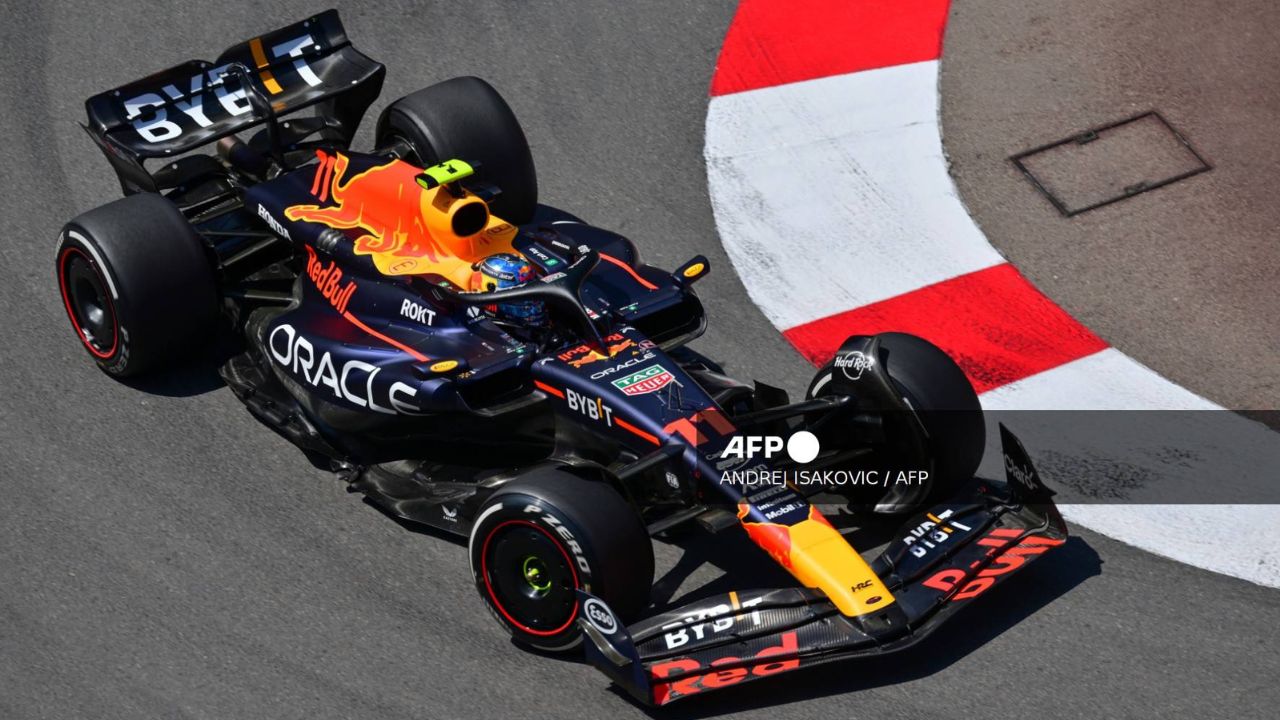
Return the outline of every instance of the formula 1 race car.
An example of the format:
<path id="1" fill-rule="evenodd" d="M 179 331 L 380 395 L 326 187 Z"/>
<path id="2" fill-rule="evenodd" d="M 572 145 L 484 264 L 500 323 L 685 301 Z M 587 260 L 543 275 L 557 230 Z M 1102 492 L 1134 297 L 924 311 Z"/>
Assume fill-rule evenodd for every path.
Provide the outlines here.
<path id="1" fill-rule="evenodd" d="M 539 205 L 532 157 L 516 116 L 492 87 L 476 77 L 447 80 L 394 101 L 379 117 L 372 152 L 351 150 L 355 128 L 380 91 L 385 68 L 351 47 L 336 12 L 330 11 L 227 49 L 215 62 L 191 61 L 88 99 L 86 129 L 116 171 L 126 197 L 75 217 L 63 230 L 55 262 L 61 295 L 74 330 L 94 361 L 111 376 L 132 376 L 172 365 L 221 335 L 239 339 L 219 373 L 255 417 L 331 468 L 388 514 L 467 538 L 476 588 L 496 618 L 518 643 L 548 652 L 577 649 L 642 702 L 659 704 L 819 662 L 904 648 L 1065 537 L 1067 528 L 1019 442 L 1001 426 L 1007 482 L 974 479 L 987 435 L 980 404 L 964 374 L 945 353 L 922 339 L 898 333 L 851 337 L 813 379 L 806 399 L 792 403 L 780 389 L 732 380 L 717 364 L 686 346 L 705 329 L 706 317 L 692 286 L 710 270 L 707 258 L 697 255 L 670 273 L 647 265 L 625 237 L 567 217 L 551 220 Z M 798 580 L 795 588 L 731 592 L 643 620 L 655 569 L 651 537 L 688 525 L 716 532 L 738 528 Z M 818 489 L 872 511 L 908 516 L 881 556 L 868 563 L 810 500 Z"/>

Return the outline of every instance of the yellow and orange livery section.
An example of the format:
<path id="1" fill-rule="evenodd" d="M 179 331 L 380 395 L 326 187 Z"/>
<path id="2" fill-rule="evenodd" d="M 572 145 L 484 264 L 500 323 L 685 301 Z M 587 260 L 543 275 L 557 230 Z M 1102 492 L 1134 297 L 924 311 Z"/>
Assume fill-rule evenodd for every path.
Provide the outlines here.
<path id="1" fill-rule="evenodd" d="M 844 615 L 854 617 L 880 610 L 894 603 L 894 597 L 864 559 L 826 519 L 816 507 L 810 507 L 808 517 L 793 525 L 749 521 L 750 505 L 743 501 L 738 507 L 738 517 L 750 539 L 763 549 L 805 586 L 822 590 Z M 670 423 L 663 429 L 670 434 L 678 434 L 695 447 L 707 442 L 707 431 L 726 436 L 735 431 L 733 423 L 716 408 L 707 408 L 688 417 Z"/>
<path id="2" fill-rule="evenodd" d="M 881 610 L 893 604 L 896 600 L 871 567 L 815 507 L 809 507 L 809 517 L 791 526 L 774 523 L 761 523 L 748 521 L 749 504 L 740 503 L 738 516 L 749 537 L 795 577 L 803 586 L 821 589 L 844 616 L 855 617 Z"/>
<path id="3" fill-rule="evenodd" d="M 608 355 L 604 355 L 585 344 L 579 345 L 558 354 L 560 360 L 575 368 L 580 368 L 588 364 L 614 357 L 625 350 L 636 348 L 638 343 L 618 333 L 613 333 L 603 339 L 607 345 Z"/>
<path id="4" fill-rule="evenodd" d="M 416 178 L 423 170 L 397 159 L 346 178 L 351 160 L 342 153 L 330 155 L 318 150 L 319 162 L 311 191 L 321 203 L 332 197 L 332 205 L 294 205 L 284 211 L 289 220 L 313 222 L 340 230 L 359 229 L 365 232 L 354 240 L 355 254 L 370 255 L 379 272 L 387 275 L 438 274 L 466 289 L 471 289 L 474 276 L 471 265 L 476 259 L 496 253 L 511 252 L 516 227 L 492 215 L 479 233 L 466 237 L 453 235 L 451 221 L 461 204 L 484 202 L 471 194 L 456 198 L 443 186 L 427 190 L 417 185 Z"/>
<path id="5" fill-rule="evenodd" d="M 256 37 L 249 41 L 249 47 L 257 70 L 265 88 L 273 95 L 281 94 L 284 90 L 269 69 L 269 64 L 261 37 Z"/>

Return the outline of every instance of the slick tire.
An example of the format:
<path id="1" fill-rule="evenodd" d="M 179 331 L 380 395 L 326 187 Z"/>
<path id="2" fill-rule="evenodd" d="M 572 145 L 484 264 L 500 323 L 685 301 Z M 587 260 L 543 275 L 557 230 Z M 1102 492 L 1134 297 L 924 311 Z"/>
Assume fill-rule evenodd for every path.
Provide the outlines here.
<path id="1" fill-rule="evenodd" d="M 490 203 L 491 211 L 500 218 L 516 224 L 529 223 L 537 206 L 537 181 L 533 159 L 523 131 L 513 111 L 496 90 L 484 80 L 474 77 L 458 77 L 422 89 L 396 100 L 379 117 L 376 134 L 378 147 L 388 147 L 400 139 L 413 149 L 413 154 L 405 159 L 425 167 L 455 158 L 478 165 L 477 177 L 498 187 L 501 192 Z"/>
<path id="2" fill-rule="evenodd" d="M 176 206 L 159 195 L 140 192 L 84 213 L 65 225 L 60 236 L 56 257 L 56 271 L 61 298 L 74 332 L 97 365 L 109 375 L 124 378 L 168 366 L 200 347 L 214 334 L 218 313 L 218 296 L 213 271 L 201 240 Z"/>
<path id="3" fill-rule="evenodd" d="M 944 497 L 973 477 L 983 456 L 985 447 L 985 424 L 979 399 L 967 377 L 954 360 L 938 347 L 914 335 L 892 332 L 880 334 L 880 361 L 896 388 L 905 396 L 917 413 L 929 436 L 929 448 L 934 459 L 933 480 L 928 500 Z M 833 362 L 829 362 L 817 372 L 806 393 L 809 398 L 830 394 Z"/>
<path id="4" fill-rule="evenodd" d="M 580 613 L 576 591 L 580 588 L 602 599 L 625 622 L 633 619 L 648 604 L 654 569 L 652 545 L 638 513 L 606 482 L 581 478 L 559 469 L 538 469 L 497 491 L 479 512 L 469 540 L 470 563 L 478 591 L 493 615 L 517 643 L 544 652 L 564 652 L 578 648 L 583 638 L 577 622 Z"/>

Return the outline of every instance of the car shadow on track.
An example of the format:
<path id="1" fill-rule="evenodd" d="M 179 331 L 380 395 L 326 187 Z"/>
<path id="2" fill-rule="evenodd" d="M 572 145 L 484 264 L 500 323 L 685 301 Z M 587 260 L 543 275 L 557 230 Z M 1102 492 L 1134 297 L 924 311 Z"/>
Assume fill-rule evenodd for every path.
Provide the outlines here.
<path id="1" fill-rule="evenodd" d="M 235 353 L 231 339 L 220 336 L 213 349 L 199 356 L 162 371 L 150 373 L 134 378 L 122 378 L 122 383 L 136 390 L 150 394 L 168 397 L 190 397 L 207 393 L 226 386 L 217 369 Z"/>
<path id="2" fill-rule="evenodd" d="M 774 677 L 746 685 L 729 693 L 709 693 L 707 697 L 694 697 L 668 708 L 653 709 L 639 705 L 615 685 L 610 690 L 656 718 L 705 718 L 893 685 L 934 675 L 986 644 L 1090 578 L 1101 574 L 1102 560 L 1094 550 L 1080 538 L 1072 537 L 1043 561 L 1034 564 L 1005 583 L 997 591 L 973 603 L 962 615 L 970 621 L 951 622 L 942 626 L 918 645 L 889 656 L 845 660 L 787 675 L 783 682 Z M 792 586 L 795 582 L 779 570 L 770 567 L 743 537 L 744 552 L 719 542 L 712 561 L 700 543 L 692 547 L 670 573 L 709 560 L 726 571 L 725 575 L 665 605 L 676 606 L 707 595 L 748 587 Z M 655 597 L 664 581 L 675 581 L 665 576 L 655 584 Z"/>

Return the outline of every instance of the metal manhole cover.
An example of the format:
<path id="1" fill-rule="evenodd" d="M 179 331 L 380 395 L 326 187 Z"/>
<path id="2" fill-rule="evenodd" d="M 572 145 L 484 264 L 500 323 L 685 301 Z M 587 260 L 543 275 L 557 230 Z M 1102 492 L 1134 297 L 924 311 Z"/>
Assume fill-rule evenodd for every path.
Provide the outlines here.
<path id="1" fill-rule="evenodd" d="M 1209 170 L 1211 166 L 1199 154 L 1158 112 L 1150 111 L 1133 117 L 1086 131 L 1071 137 L 1016 154 L 1009 158 L 1064 216 L 1069 217 L 1161 187 Z"/>

